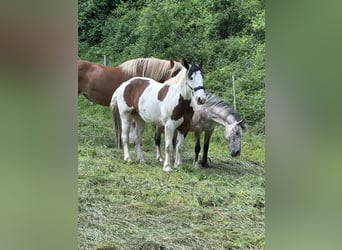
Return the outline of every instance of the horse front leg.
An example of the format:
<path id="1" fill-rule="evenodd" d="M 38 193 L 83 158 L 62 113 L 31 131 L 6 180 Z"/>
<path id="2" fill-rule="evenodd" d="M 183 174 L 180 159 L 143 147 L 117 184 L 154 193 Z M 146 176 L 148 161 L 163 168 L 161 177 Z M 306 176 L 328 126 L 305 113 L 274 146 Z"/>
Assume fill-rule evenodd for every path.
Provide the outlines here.
<path id="1" fill-rule="evenodd" d="M 160 126 L 157 125 L 156 127 L 154 139 L 155 140 L 156 152 L 156 160 L 160 161 L 161 163 L 163 160 L 161 154 L 161 148 L 160 150 L 161 140 L 161 136 L 163 128 L 164 127 Z"/>
<path id="2" fill-rule="evenodd" d="M 170 172 L 172 170 L 170 164 L 172 158 L 173 150 L 173 145 L 172 141 L 175 129 L 173 124 L 166 123 L 165 126 L 164 131 L 165 129 L 165 158 L 163 166 L 163 170 L 166 172 Z"/>
<path id="3" fill-rule="evenodd" d="M 203 150 L 202 165 L 203 168 L 209 168 L 209 166 L 207 162 L 207 158 L 209 147 L 210 139 L 212 134 L 214 130 L 208 130 L 210 131 L 205 131 L 204 142 Z"/>
<path id="4" fill-rule="evenodd" d="M 195 147 L 195 152 L 194 167 L 197 168 L 198 168 L 198 162 L 199 154 L 201 149 L 200 144 L 200 131 L 196 129 L 194 133 L 196 142 Z"/>

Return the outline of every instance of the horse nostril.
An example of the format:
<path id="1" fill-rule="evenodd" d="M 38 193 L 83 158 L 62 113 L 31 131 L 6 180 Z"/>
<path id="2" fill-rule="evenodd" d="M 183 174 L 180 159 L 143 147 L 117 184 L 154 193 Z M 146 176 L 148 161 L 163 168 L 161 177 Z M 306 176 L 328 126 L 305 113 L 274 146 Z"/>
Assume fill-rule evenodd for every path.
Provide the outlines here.
<path id="1" fill-rule="evenodd" d="M 240 154 L 240 150 L 236 150 L 238 151 L 231 151 L 231 156 L 234 157 L 241 155 Z"/>
<path id="2" fill-rule="evenodd" d="M 204 104 L 205 103 L 205 99 L 203 99 L 199 97 L 197 100 L 197 103 L 200 104 Z"/>

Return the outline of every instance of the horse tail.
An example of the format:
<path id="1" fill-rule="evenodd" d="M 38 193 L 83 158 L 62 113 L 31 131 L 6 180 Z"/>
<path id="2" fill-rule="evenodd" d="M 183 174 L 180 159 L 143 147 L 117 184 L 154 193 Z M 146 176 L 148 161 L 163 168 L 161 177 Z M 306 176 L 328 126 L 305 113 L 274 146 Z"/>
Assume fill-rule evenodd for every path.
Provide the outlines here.
<path id="1" fill-rule="evenodd" d="M 121 120 L 118 108 L 117 97 L 116 93 L 114 93 L 114 94 L 111 101 L 110 106 L 114 123 L 115 131 L 114 131 L 116 143 L 117 148 L 119 149 L 122 147 L 121 132 L 122 131 L 121 124 Z"/>

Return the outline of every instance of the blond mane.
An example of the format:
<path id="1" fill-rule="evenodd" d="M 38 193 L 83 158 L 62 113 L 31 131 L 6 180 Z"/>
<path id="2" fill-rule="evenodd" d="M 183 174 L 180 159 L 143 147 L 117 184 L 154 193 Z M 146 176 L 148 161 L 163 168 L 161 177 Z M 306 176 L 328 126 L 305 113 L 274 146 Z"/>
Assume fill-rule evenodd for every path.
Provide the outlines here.
<path id="1" fill-rule="evenodd" d="M 165 84 L 170 85 L 176 84 L 180 82 L 185 82 L 186 80 L 186 76 L 187 78 L 186 74 L 187 70 L 185 67 L 182 67 L 182 68 L 176 76 L 169 79 L 165 82 Z"/>
<path id="2" fill-rule="evenodd" d="M 154 58 L 140 58 L 136 59 L 133 59 L 125 62 L 120 65 L 120 66 L 125 73 L 133 77 L 141 73 L 142 76 L 151 78 L 157 81 L 160 81 L 164 79 L 166 74 L 171 73 L 171 74 L 176 71 L 183 68 L 183 66 L 181 63 L 174 61 L 174 65 L 172 69 L 170 69 L 170 62 L 169 60 L 165 60 Z"/>

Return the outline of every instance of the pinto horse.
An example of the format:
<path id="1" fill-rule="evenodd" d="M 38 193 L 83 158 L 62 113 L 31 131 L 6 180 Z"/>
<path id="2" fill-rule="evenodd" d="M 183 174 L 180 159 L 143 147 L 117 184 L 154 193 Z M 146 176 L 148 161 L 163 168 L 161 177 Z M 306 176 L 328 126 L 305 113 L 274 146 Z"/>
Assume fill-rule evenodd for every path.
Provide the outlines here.
<path id="1" fill-rule="evenodd" d="M 131 159 L 128 148 L 128 144 L 129 132 L 132 120 L 133 118 L 135 122 L 135 148 L 137 159 L 141 162 L 145 162 L 141 150 L 142 135 L 145 123 L 149 123 L 164 126 L 165 134 L 165 160 L 163 166 L 163 170 L 167 172 L 171 171 L 170 161 L 171 161 L 173 150 L 172 139 L 177 129 L 177 141 L 175 159 L 175 168 L 181 164 L 181 152 L 183 148 L 184 139 L 190 127 L 190 123 L 194 112 L 191 101 L 193 95 L 198 105 L 205 103 L 206 97 L 203 85 L 203 78 L 202 71 L 199 65 L 193 64 L 189 65 L 185 60 L 183 62 L 184 68 L 174 77 L 166 81 L 162 84 L 149 78 L 137 77 L 131 79 L 123 83 L 114 93 L 110 105 L 113 115 L 118 112 L 121 118 L 121 132 L 124 151 L 124 160 L 131 161 Z"/>
<path id="2" fill-rule="evenodd" d="M 160 82 L 164 82 L 177 74 L 184 67 L 180 63 L 173 60 L 163 60 L 155 58 L 141 58 L 137 59 L 134 59 L 127 61 L 116 67 L 107 66 L 103 66 L 92 62 L 81 60 L 78 61 L 78 95 L 82 94 L 94 103 L 104 106 L 109 106 L 114 91 L 125 81 L 136 76 L 148 77 Z M 121 144 L 120 139 L 120 135 L 116 137 L 117 147 L 119 148 Z M 115 122 L 116 129 L 119 125 Z M 118 117 L 114 120 L 119 121 Z"/>
<path id="3" fill-rule="evenodd" d="M 210 93 L 206 93 L 207 98 L 205 105 L 198 105 L 193 101 L 194 110 L 194 114 L 192 118 L 190 130 L 194 132 L 196 141 L 195 150 L 195 158 L 194 162 L 195 166 L 198 166 L 199 153 L 201 149 L 200 142 L 200 136 L 203 130 L 205 132 L 203 146 L 202 167 L 207 168 L 209 167 L 207 160 L 210 140 L 216 126 L 220 125 L 225 127 L 225 132 L 224 137 L 230 150 L 230 154 L 233 158 L 241 154 L 241 147 L 242 131 L 245 127 L 243 118 L 241 120 L 240 114 L 230 107 L 229 104 L 220 98 Z M 156 158 L 161 160 L 160 145 L 160 141 L 162 130 L 157 127 L 155 135 L 155 142 L 157 150 Z"/>

